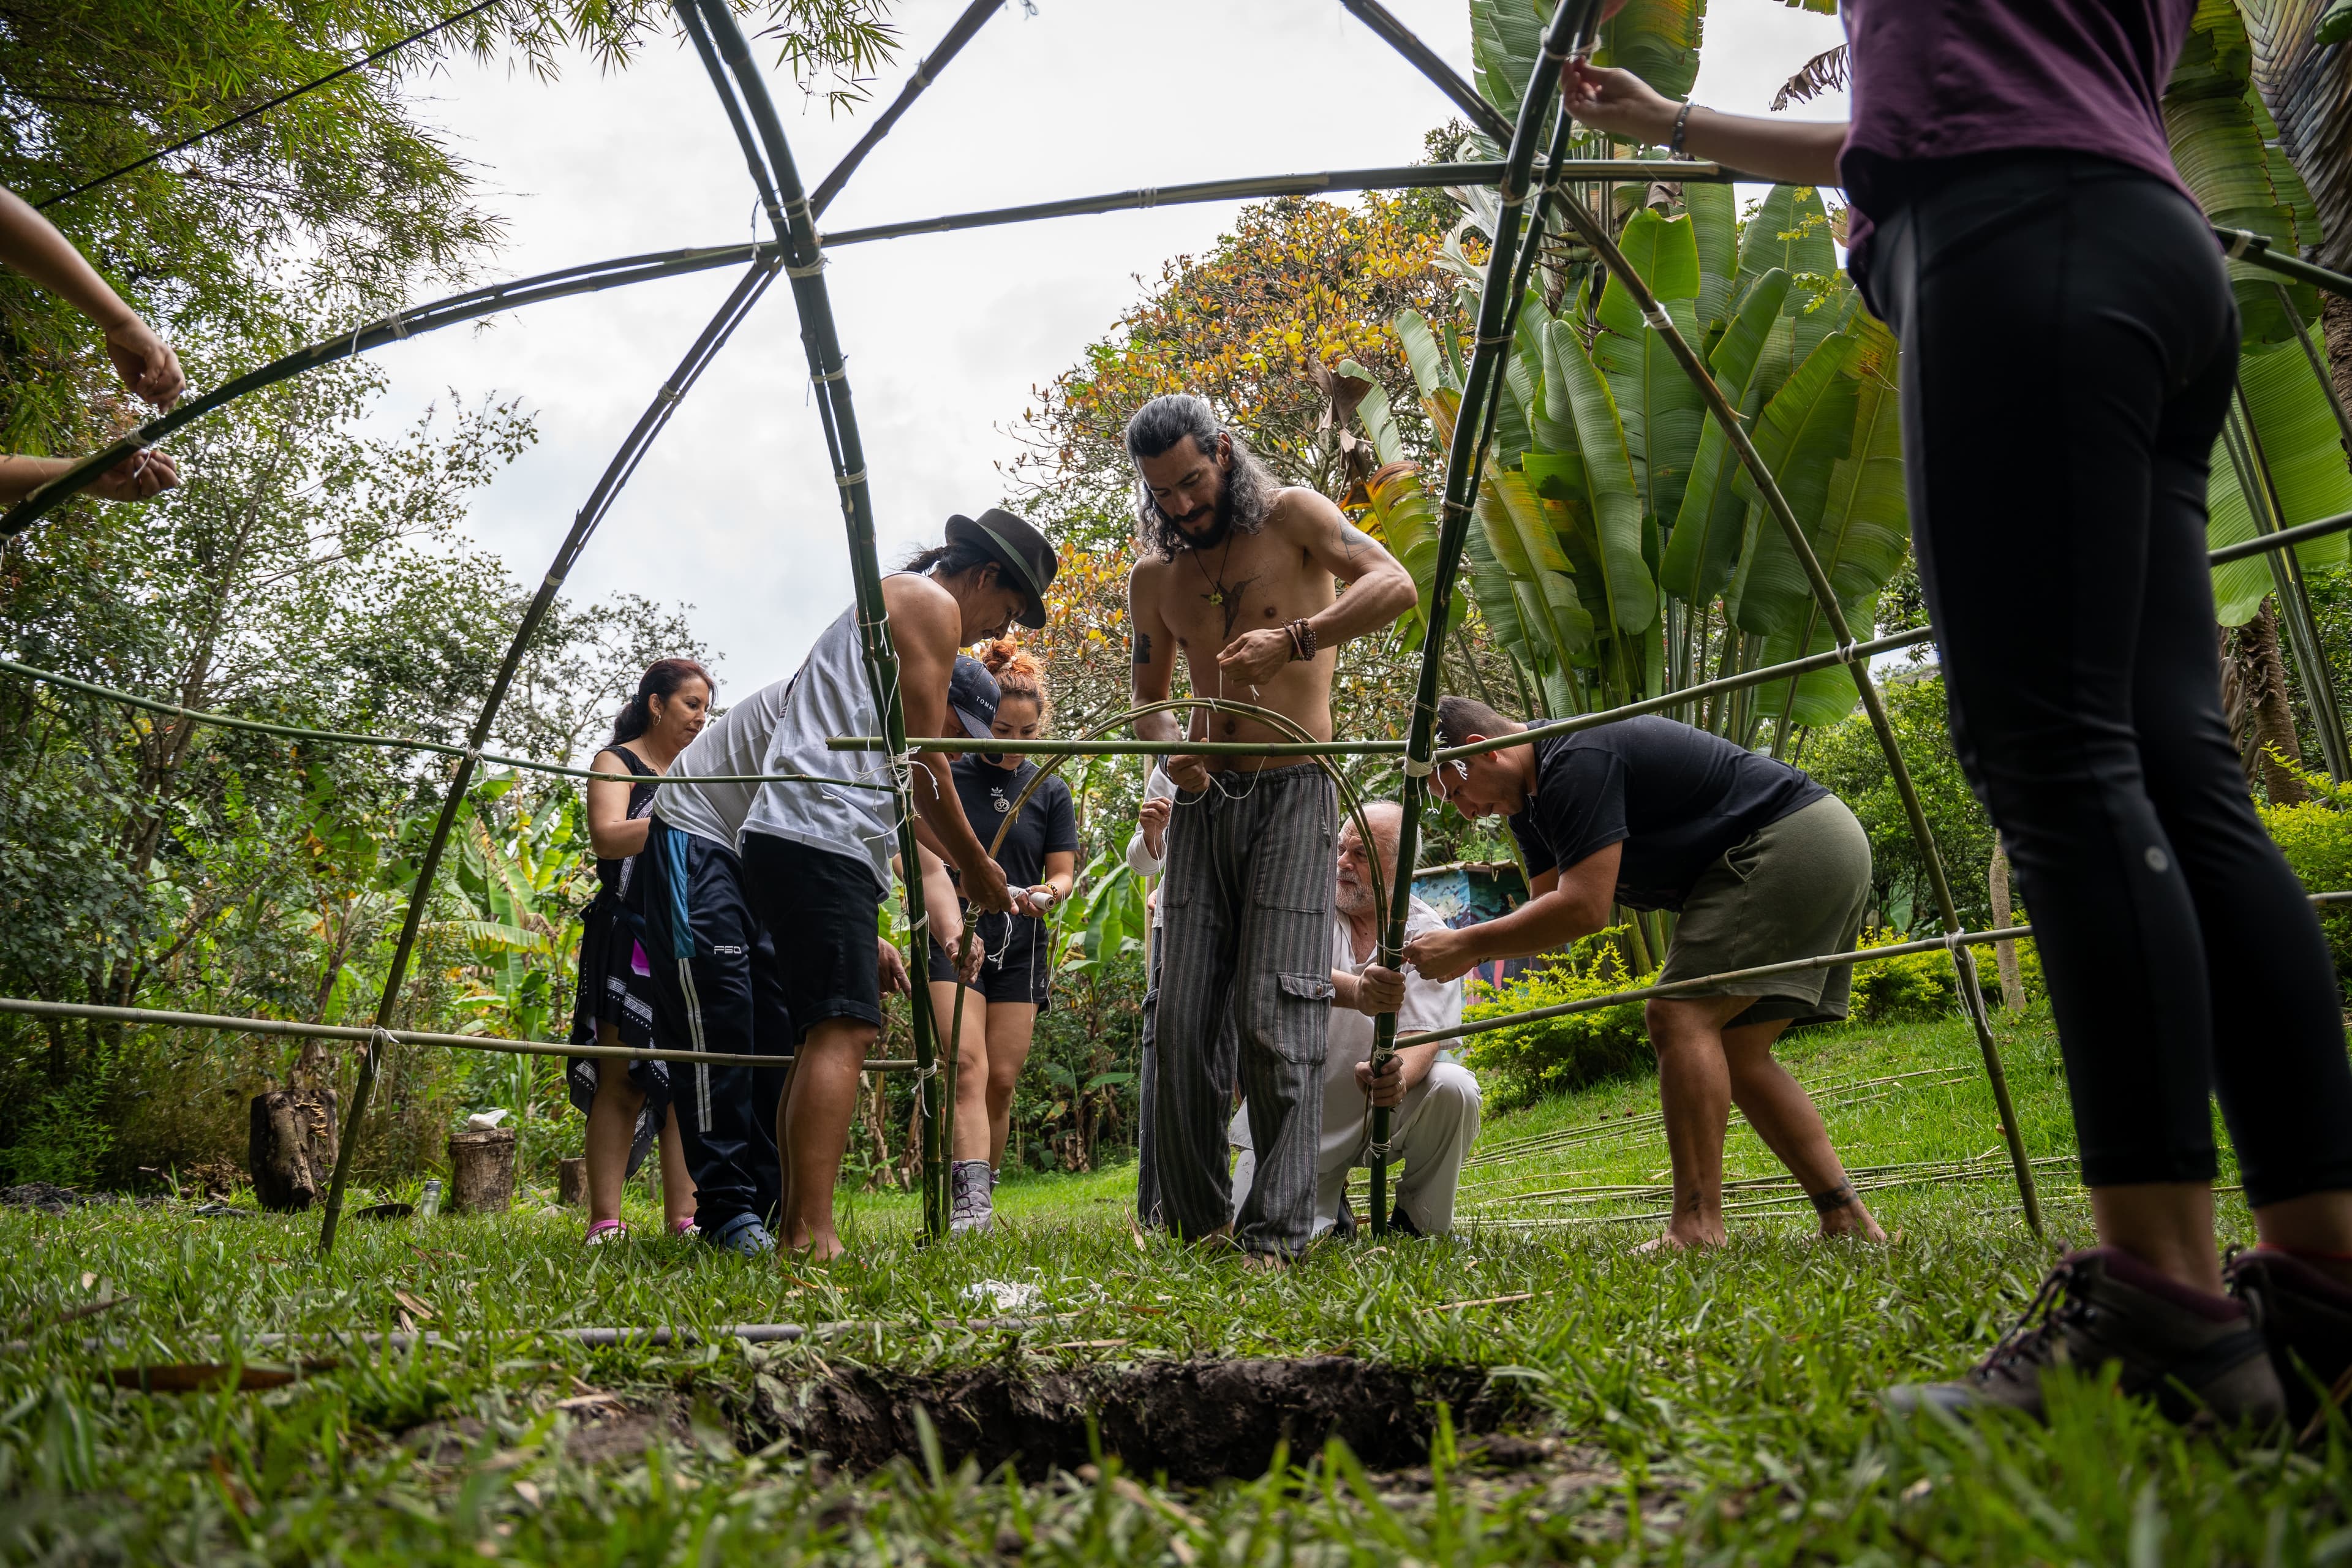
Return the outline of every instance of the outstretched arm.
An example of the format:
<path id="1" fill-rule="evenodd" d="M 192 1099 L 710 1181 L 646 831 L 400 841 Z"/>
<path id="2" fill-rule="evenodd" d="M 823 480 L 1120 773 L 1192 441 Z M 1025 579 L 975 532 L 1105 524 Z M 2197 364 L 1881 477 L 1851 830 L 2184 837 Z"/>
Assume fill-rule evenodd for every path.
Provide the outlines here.
<path id="1" fill-rule="evenodd" d="M 1267 523 L 1270 531 L 1302 549 L 1311 563 L 1348 586 L 1330 606 L 1307 619 L 1318 652 L 1388 626 L 1415 605 L 1418 594 L 1409 572 L 1383 546 L 1349 521 L 1338 506 L 1318 492 L 1299 489 L 1287 491 Z M 1265 628 L 1235 637 L 1219 656 L 1219 667 L 1228 679 L 1259 685 L 1271 679 L 1297 653 L 1286 629 Z"/>
<path id="2" fill-rule="evenodd" d="M 953 598 L 929 579 L 901 574 L 886 578 L 883 586 L 891 635 L 900 665 L 900 696 L 909 741 L 948 734 L 947 696 L 961 630 L 961 613 Z M 912 788 L 917 812 L 945 858 L 957 868 L 965 897 L 980 908 L 1007 913 L 1013 908 L 1005 878 L 967 821 L 952 782 L 950 753 L 919 752 L 915 755 Z"/>
<path id="3" fill-rule="evenodd" d="M 1613 900 L 1622 842 L 1607 846 L 1561 871 L 1535 876 L 1528 902 L 1497 919 L 1472 926 L 1428 931 L 1406 942 L 1402 956 L 1425 979 L 1441 982 L 1455 979 L 1479 963 L 1494 959 L 1528 956 L 1555 950 L 1605 927 Z"/>
<path id="4" fill-rule="evenodd" d="M 1717 162 L 1745 173 L 1788 184 L 1838 186 L 1843 180 L 1838 163 L 1849 128 L 1844 122 L 1803 121 L 1728 115 L 1694 105 L 1685 124 L 1684 150 L 1696 158 Z M 1656 145 L 1667 145 L 1683 104 L 1661 95 L 1631 72 L 1571 62 L 1562 71 L 1563 96 L 1569 111 L 1579 122 L 1622 139 Z"/>
<path id="5" fill-rule="evenodd" d="M 81 493 L 112 500 L 143 500 L 180 483 L 174 461 L 162 450 L 135 451 L 99 476 Z M 11 506 L 71 469 L 79 459 L 18 456 L 0 456 L 0 505 Z"/>
<path id="6" fill-rule="evenodd" d="M 127 388 L 159 407 L 168 408 L 179 396 L 185 382 L 173 352 L 124 303 L 49 221 L 12 192 L 0 189 L 0 260 L 68 301 L 94 321 L 104 333 L 108 350 Z"/>

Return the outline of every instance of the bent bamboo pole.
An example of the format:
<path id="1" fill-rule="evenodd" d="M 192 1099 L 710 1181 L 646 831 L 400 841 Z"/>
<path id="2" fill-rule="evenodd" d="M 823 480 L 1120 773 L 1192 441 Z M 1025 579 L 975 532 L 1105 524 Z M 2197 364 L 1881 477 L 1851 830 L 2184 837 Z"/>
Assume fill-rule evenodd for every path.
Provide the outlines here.
<path id="1" fill-rule="evenodd" d="M 926 915 L 910 784 L 901 759 L 908 754 L 904 712 L 899 698 L 899 668 L 884 604 L 866 459 L 823 271 L 824 264 L 811 209 L 772 100 L 727 0 L 676 0 L 682 17 L 697 11 L 726 68 L 712 79 L 734 117 L 738 100 L 751 127 L 744 136 L 746 157 L 763 169 L 780 200 L 785 274 L 791 284 L 815 402 L 826 440 L 849 545 L 859 628 L 872 697 L 880 718 L 896 793 L 897 830 L 908 924 L 912 1033 L 924 1129 L 926 1230 L 934 1238 L 947 1234 L 943 1104 L 937 1078 L 936 1031 L 928 986 L 929 921 Z"/>

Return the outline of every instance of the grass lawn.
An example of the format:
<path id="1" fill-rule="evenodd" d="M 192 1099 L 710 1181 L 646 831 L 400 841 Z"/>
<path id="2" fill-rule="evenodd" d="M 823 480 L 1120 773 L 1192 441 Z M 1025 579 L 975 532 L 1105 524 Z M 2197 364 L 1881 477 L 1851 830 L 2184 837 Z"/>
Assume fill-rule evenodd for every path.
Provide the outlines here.
<path id="1" fill-rule="evenodd" d="M 1789 1188 L 1742 1188 L 1730 1246 L 1705 1257 L 1642 1256 L 1666 1159 L 1648 1082 L 1612 1084 L 1489 1121 L 1464 1199 L 1477 1222 L 1462 1241 L 1332 1244 L 1271 1279 L 1129 1229 L 1130 1171 L 1013 1181 L 1001 1190 L 1002 1235 L 921 1247 L 911 1198 L 861 1194 L 846 1205 L 857 1261 L 828 1270 L 753 1266 L 641 1228 L 628 1244 L 583 1252 L 574 1215 L 352 1223 L 331 1263 L 313 1258 L 314 1219 L 202 1218 L 173 1205 L 0 1213 L 0 1333 L 27 1342 L 0 1356 L 0 1551 L 26 1562 L 870 1562 L 1481 1563 L 1492 1561 L 2352 1563 L 2352 1432 L 2302 1453 L 2228 1435 L 2188 1434 L 2091 1387 L 2062 1400 L 2048 1430 L 2005 1418 L 1899 1423 L 1876 1411 L 1874 1388 L 1964 1366 L 2011 1321 L 2057 1246 L 2087 1237 L 2047 1020 L 2031 1016 L 2007 1030 L 2011 1083 L 2042 1175 L 2050 1245 L 2022 1226 L 1971 1038 L 1961 1024 L 1820 1031 L 1790 1041 L 1783 1058 L 1822 1095 L 1832 1130 L 1895 1243 L 1822 1246 Z M 1347 1406 L 1369 1453 L 1306 1445 L 1258 1477 L 1269 1437 L 1209 1360 L 1345 1357 L 1282 1372 L 1289 1390 Z M 797 1343 L 593 1349 L 530 1332 L 561 1326 L 756 1323 L 828 1324 Z M 1138 1450 L 1225 1460 L 1250 1478 L 1194 1486 L 1088 1454 L 1083 1422 L 1038 1425 L 1094 1402 Z M 111 1369 L 239 1360 L 310 1372 L 268 1390 L 143 1393 L 108 1382 Z M 869 1474 L 803 1462 L 790 1439 L 865 1420 L 903 1454 Z M 447 1342 L 390 1352 L 351 1337 L 405 1317 Z M 1779 1174 L 1755 1138 L 1734 1123 L 1732 1178 Z M 1028 1455 L 1019 1470 L 956 1459 L 988 1445 Z M 66 1323 L 59 1312 L 121 1295 L 122 1305 Z M 971 1315 L 1032 1319 L 1016 1330 L 965 1326 Z M 2232 1237 L 2248 1238 L 2243 1207 L 2223 1200 Z"/>

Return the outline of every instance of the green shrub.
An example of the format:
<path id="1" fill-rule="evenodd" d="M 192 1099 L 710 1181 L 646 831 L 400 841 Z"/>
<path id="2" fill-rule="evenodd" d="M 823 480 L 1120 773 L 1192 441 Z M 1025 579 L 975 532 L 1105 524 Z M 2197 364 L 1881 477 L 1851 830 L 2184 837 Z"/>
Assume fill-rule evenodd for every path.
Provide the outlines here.
<path id="1" fill-rule="evenodd" d="M 2325 776 L 2296 771 L 2313 797 L 2307 802 L 2285 805 L 2257 805 L 2257 810 L 2271 837 L 2279 845 L 2292 869 L 2307 890 L 2316 892 L 2352 889 L 2352 785 L 2336 785 Z M 2352 981 L 2352 913 L 2338 906 L 2325 906 L 2321 917 L 2340 981 Z"/>
<path id="2" fill-rule="evenodd" d="M 1492 1111 L 1522 1105 L 1543 1096 L 1570 1091 L 1598 1080 L 1646 1068 L 1654 1063 L 1640 1003 L 1624 1003 L 1475 1036 L 1465 1042 L 1465 1060 L 1480 1078 L 1483 1099 Z M 1589 936 L 1547 964 L 1530 968 L 1495 989 L 1475 982 L 1465 1021 L 1504 1016 L 1619 992 L 1635 985 L 1620 948 L 1624 927 Z"/>
<path id="3" fill-rule="evenodd" d="M 1927 952 L 1856 966 L 1853 970 L 1851 1017 L 1869 1023 L 1929 1021 L 1950 1016 L 1957 1005 L 1955 973 L 1948 958 L 1943 952 Z M 1884 929 L 1864 930 L 1856 944 L 1858 951 L 1899 944 L 1913 940 L 1907 933 Z"/>

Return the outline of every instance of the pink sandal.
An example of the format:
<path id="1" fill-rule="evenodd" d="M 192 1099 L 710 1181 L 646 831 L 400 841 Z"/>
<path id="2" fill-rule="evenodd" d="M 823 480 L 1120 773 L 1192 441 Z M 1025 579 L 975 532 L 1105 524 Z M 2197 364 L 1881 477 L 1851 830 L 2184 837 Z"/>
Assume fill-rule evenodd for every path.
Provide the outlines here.
<path id="1" fill-rule="evenodd" d="M 618 1219 L 593 1222 L 587 1228 L 583 1245 L 593 1248 L 624 1237 L 627 1235 L 627 1226 Z"/>
<path id="2" fill-rule="evenodd" d="M 671 1232 L 677 1236 L 691 1236 L 699 1234 L 696 1219 L 690 1216 L 671 1222 Z"/>

